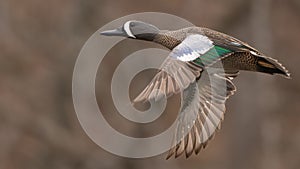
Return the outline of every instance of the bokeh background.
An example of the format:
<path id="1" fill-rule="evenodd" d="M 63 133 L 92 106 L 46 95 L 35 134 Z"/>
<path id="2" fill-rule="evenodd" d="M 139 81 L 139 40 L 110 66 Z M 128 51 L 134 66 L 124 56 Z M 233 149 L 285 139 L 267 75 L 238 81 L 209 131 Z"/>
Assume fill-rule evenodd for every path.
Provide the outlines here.
<path id="1" fill-rule="evenodd" d="M 75 169 L 79 168 L 92 169 L 127 168 L 133 169 L 150 168 L 178 169 L 182 168 L 237 169 L 251 169 L 255 168 L 274 169 L 300 169 L 300 71 L 298 63 L 300 59 L 299 55 L 300 35 L 300 0 L 212 0 L 154 0 L 150 1 L 130 0 L 117 1 L 101 0 L 54 0 L 50 1 L 34 0 L 0 0 L 0 74 L 1 78 L 0 87 L 0 169 Z M 166 154 L 155 157 L 143 159 L 135 159 L 123 158 L 113 155 L 103 150 L 90 140 L 81 127 L 77 119 L 73 106 L 71 89 L 73 68 L 80 49 L 88 38 L 103 25 L 122 16 L 145 11 L 163 12 L 183 17 L 196 25 L 207 27 L 227 33 L 247 42 L 266 54 L 279 60 L 289 69 L 292 74 L 291 80 L 276 76 L 244 72 L 234 80 L 239 91 L 227 101 L 227 111 L 222 129 L 200 154 L 189 159 L 184 158 L 164 160 Z M 127 45 L 119 45 L 114 51 L 114 57 L 105 60 L 102 75 L 107 79 L 102 81 L 97 80 L 97 96 L 100 108 L 107 113 L 106 117 L 114 127 L 122 130 L 129 135 L 143 136 L 153 132 L 151 126 L 157 131 L 175 116 L 178 105 L 178 99 L 172 99 L 167 110 L 172 118 L 164 116 L 158 122 L 138 128 L 132 124 L 111 111 L 115 110 L 108 92 L 108 88 L 114 68 L 121 62 L 122 58 L 117 55 L 150 46 L 148 42 L 135 42 L 131 40 L 126 40 Z M 143 84 L 150 80 L 153 70 L 141 76 L 144 80 Z"/>

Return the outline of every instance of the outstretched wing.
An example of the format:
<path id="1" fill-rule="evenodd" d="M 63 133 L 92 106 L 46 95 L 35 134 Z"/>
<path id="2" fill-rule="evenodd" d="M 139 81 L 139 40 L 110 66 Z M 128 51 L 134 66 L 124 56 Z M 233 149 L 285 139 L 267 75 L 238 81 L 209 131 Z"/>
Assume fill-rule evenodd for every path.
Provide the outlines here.
<path id="1" fill-rule="evenodd" d="M 182 43 L 181 43 L 172 50 L 168 57 L 162 65 L 159 71 L 153 79 L 146 87 L 134 100 L 134 102 L 139 102 L 150 101 L 151 99 L 158 100 L 164 96 L 168 97 L 179 92 L 184 90 L 200 76 L 201 72 L 205 66 L 211 64 L 220 59 L 220 57 L 225 55 L 231 53 L 231 51 L 214 45 L 210 39 L 205 36 L 198 34 L 194 34 L 186 37 Z"/>
<path id="2" fill-rule="evenodd" d="M 197 82 L 192 83 L 188 88 L 183 91 L 182 102 L 180 112 L 177 119 L 177 127 L 174 136 L 172 146 L 167 155 L 167 159 L 174 155 L 176 158 L 185 152 L 186 157 L 189 157 L 194 151 L 197 155 L 201 149 L 206 147 L 207 143 L 214 135 L 216 130 L 220 128 L 221 122 L 224 118 L 225 108 L 225 102 L 230 95 L 233 95 L 236 90 L 235 85 L 231 82 L 231 78 L 238 76 L 234 73 L 230 74 L 219 72 L 215 72 L 213 71 L 208 74 L 207 71 L 203 71 L 197 85 Z"/>
<path id="3" fill-rule="evenodd" d="M 199 76 L 202 69 L 189 63 L 185 63 L 171 57 L 168 57 L 164 62 L 161 67 L 160 70 L 146 87 L 134 100 L 134 102 L 142 102 L 149 101 L 153 99 L 158 100 L 164 96 L 168 97 L 174 94 L 176 94 L 182 91 L 190 85 L 190 83 L 195 82 L 196 78 Z"/>

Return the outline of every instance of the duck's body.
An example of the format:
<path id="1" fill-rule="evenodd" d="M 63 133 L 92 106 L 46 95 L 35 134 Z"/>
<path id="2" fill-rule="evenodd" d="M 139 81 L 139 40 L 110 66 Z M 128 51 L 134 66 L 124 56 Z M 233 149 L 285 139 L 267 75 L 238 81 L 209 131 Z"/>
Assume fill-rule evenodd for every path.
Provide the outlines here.
<path id="1" fill-rule="evenodd" d="M 238 75 L 239 71 L 243 70 L 273 74 L 280 74 L 289 77 L 289 73 L 280 63 L 273 59 L 265 56 L 257 50 L 245 43 L 237 39 L 230 36 L 207 28 L 195 27 L 191 27 L 173 31 L 161 31 L 153 25 L 137 21 L 128 21 L 122 27 L 112 31 L 103 32 L 104 35 L 117 36 L 123 36 L 131 38 L 155 42 L 164 46 L 171 50 L 170 55 L 162 65 L 161 69 L 149 84 L 134 101 L 139 102 L 160 99 L 164 94 L 168 97 L 183 90 L 183 97 L 177 125 L 173 147 L 169 151 L 168 158 L 174 155 L 177 157 L 185 152 L 187 158 L 194 152 L 198 153 L 202 147 L 205 147 L 207 143 L 214 134 L 216 129 L 220 128 L 221 121 L 223 120 L 225 111 L 225 102 L 228 97 L 234 93 L 236 89 L 231 80 Z"/>
<path id="2" fill-rule="evenodd" d="M 272 74 L 282 74 L 285 76 L 290 76 L 282 65 L 275 60 L 271 58 L 265 56 L 257 50 L 249 45 L 235 38 L 230 36 L 207 28 L 197 27 L 189 27 L 174 31 L 169 31 L 157 34 L 152 41 L 156 43 L 160 44 L 172 50 L 181 43 L 189 36 L 194 35 L 202 35 L 206 37 L 212 41 L 219 55 L 214 59 L 220 59 L 222 62 L 225 70 L 244 70 L 262 72 Z M 197 63 L 197 59 L 192 62 Z"/>

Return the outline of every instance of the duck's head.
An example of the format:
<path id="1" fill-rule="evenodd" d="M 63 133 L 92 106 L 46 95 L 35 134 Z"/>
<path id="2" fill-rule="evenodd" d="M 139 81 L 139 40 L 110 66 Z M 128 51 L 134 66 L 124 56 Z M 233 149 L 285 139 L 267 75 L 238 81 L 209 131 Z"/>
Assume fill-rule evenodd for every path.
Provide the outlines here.
<path id="1" fill-rule="evenodd" d="M 118 36 L 130 38 L 137 39 L 152 41 L 154 38 L 160 31 L 158 28 L 153 25 L 144 22 L 138 21 L 127 21 L 124 25 L 120 27 L 113 30 L 109 30 L 101 32 L 101 35 L 110 36 Z"/>

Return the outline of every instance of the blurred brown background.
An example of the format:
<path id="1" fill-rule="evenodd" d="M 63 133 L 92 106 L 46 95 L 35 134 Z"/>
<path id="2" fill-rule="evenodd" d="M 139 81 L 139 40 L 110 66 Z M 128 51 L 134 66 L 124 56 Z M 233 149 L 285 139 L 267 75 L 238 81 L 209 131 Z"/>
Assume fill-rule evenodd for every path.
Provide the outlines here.
<path id="1" fill-rule="evenodd" d="M 0 0 L 0 74 L 1 78 L 0 87 L 1 94 L 0 101 L 0 169 L 67 169 L 83 168 L 87 169 L 118 168 L 152 168 L 177 169 L 181 168 L 240 169 L 266 168 L 275 169 L 300 169 L 300 94 L 299 50 L 300 40 L 300 0 L 218 0 L 214 1 L 206 0 L 188 0 L 184 1 L 176 0 L 145 1 L 135 0 L 114 1 L 104 0 L 100 1 L 92 0 L 54 0 L 50 1 L 34 0 Z M 227 33 L 247 42 L 258 49 L 282 62 L 292 72 L 292 80 L 288 80 L 279 76 L 273 76 L 244 72 L 234 81 L 239 91 L 227 101 L 227 111 L 223 127 L 214 140 L 210 142 L 207 149 L 187 160 L 183 158 L 164 161 L 165 154 L 155 157 L 143 159 L 131 159 L 118 157 L 103 150 L 91 141 L 81 128 L 73 108 L 71 88 L 73 67 L 80 49 L 91 34 L 110 21 L 129 14 L 147 11 L 164 12 L 182 17 L 199 26 L 204 26 Z M 112 107 L 111 98 L 101 100 L 102 83 L 98 81 L 99 107 L 104 106 L 104 110 Z M 105 63 L 116 65 L 121 60 L 113 59 Z M 109 76 L 113 70 L 108 69 L 113 67 L 107 66 L 106 72 Z M 116 127 L 127 126 L 125 120 Z M 138 42 L 142 46 L 148 46 L 147 42 Z M 114 116 L 109 116 L 110 121 L 114 124 Z M 144 132 L 130 128 L 131 132 Z M 137 43 L 131 41 L 127 43 Z"/>

